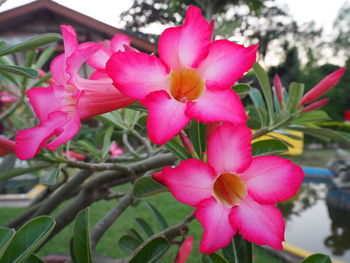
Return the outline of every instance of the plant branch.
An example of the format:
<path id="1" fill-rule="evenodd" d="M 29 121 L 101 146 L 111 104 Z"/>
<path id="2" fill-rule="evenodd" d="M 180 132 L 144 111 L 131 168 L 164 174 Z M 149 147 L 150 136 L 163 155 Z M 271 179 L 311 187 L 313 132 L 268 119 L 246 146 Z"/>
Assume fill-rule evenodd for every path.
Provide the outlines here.
<path id="1" fill-rule="evenodd" d="M 127 173 L 131 173 L 132 171 L 126 166 L 120 164 L 112 163 L 91 163 L 79 161 L 71 160 L 67 160 L 65 161 L 69 167 L 78 168 L 86 170 L 95 171 L 115 170 L 123 171 L 121 172 Z"/>

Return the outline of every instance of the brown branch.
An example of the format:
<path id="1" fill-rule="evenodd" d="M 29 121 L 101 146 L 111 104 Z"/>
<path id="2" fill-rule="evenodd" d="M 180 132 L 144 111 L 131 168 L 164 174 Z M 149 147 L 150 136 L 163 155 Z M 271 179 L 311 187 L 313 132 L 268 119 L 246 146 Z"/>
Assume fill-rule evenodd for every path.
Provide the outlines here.
<path id="1" fill-rule="evenodd" d="M 118 170 L 126 173 L 130 173 L 131 171 L 131 169 L 130 169 L 126 166 L 114 163 L 91 163 L 79 161 L 71 160 L 66 160 L 65 163 L 66 161 L 68 167 L 84 169 L 84 170 L 97 171 L 116 170 Z"/>

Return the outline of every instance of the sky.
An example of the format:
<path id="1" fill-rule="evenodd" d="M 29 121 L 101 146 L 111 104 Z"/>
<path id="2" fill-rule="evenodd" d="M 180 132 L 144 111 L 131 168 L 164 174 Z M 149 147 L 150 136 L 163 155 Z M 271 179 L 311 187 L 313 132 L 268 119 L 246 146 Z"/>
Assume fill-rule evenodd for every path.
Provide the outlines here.
<path id="1" fill-rule="evenodd" d="M 312 20 L 316 21 L 317 25 L 324 27 L 325 34 L 332 34 L 332 26 L 337 14 L 339 10 L 346 0 L 276 0 L 274 2 L 288 5 L 290 11 L 295 20 L 299 23 L 307 22 Z M 133 0 L 101 0 L 97 1 L 75 0 L 55 0 L 55 2 L 68 7 L 82 13 L 113 26 L 120 27 L 121 25 L 118 21 L 118 17 L 121 12 L 127 10 L 132 4 Z M 0 12 L 7 10 L 26 3 L 33 2 L 30 0 L 7 0 L 0 8 Z M 151 29 L 146 31 L 152 31 L 159 32 L 159 28 L 149 28 Z"/>

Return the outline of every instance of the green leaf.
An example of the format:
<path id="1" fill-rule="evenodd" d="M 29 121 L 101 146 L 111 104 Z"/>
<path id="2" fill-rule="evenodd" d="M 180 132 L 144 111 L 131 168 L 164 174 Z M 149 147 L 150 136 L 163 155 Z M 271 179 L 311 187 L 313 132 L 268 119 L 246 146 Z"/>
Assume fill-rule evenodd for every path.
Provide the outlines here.
<path id="1" fill-rule="evenodd" d="M 270 121 L 274 120 L 273 119 L 274 113 L 273 99 L 272 95 L 272 91 L 268 76 L 266 72 L 258 63 L 254 63 L 253 65 L 253 69 L 261 87 L 261 89 L 266 101 Z"/>
<path id="2" fill-rule="evenodd" d="M 101 152 L 97 150 L 95 145 L 90 142 L 86 140 L 80 140 L 77 142 L 77 146 L 78 145 L 82 147 L 89 153 L 93 154 L 95 157 L 99 158 L 103 157 L 101 155 Z"/>
<path id="3" fill-rule="evenodd" d="M 30 68 L 34 62 L 34 61 L 36 58 L 37 54 L 35 50 L 30 50 L 26 52 L 26 58 L 24 63 L 23 66 Z"/>
<path id="4" fill-rule="evenodd" d="M 138 103 L 135 103 L 126 107 L 127 108 L 135 110 L 146 113 L 148 112 L 146 108 L 142 105 Z"/>
<path id="5" fill-rule="evenodd" d="M 118 246 L 125 252 L 129 254 L 130 253 L 134 251 L 140 244 L 141 246 L 141 242 L 134 237 L 133 236 L 125 235 L 121 237 L 118 242 Z"/>
<path id="6" fill-rule="evenodd" d="M 35 83 L 30 86 L 32 87 L 36 87 L 40 86 L 52 77 L 51 73 L 49 72 L 47 73 L 41 78 L 36 82 Z"/>
<path id="7" fill-rule="evenodd" d="M 4 71 L 7 72 L 19 75 L 30 78 L 34 78 L 33 79 L 38 77 L 38 74 L 36 70 L 29 68 L 17 66 L 7 65 L 0 65 L 0 72 Z"/>
<path id="8" fill-rule="evenodd" d="M 253 256 L 252 249 L 252 244 L 246 240 L 241 237 L 240 235 L 236 234 L 234 237 L 234 245 L 236 254 L 237 262 L 238 263 L 252 263 L 252 254 Z"/>
<path id="9" fill-rule="evenodd" d="M 41 259 L 41 258 L 34 254 L 30 255 L 24 262 L 25 263 L 44 263 L 46 262 Z"/>
<path id="10" fill-rule="evenodd" d="M 34 172 L 38 170 L 44 169 L 49 167 L 53 164 L 40 164 L 42 165 L 37 164 L 37 165 L 25 168 L 19 168 L 8 170 L 9 171 L 0 172 L 0 181 L 8 180 L 9 179 L 20 175 L 29 173 Z"/>
<path id="11" fill-rule="evenodd" d="M 57 184 L 57 180 L 60 174 L 63 167 L 65 167 L 65 164 L 62 163 L 57 165 L 56 166 L 52 171 L 47 172 L 40 176 L 40 182 L 41 184 L 50 185 L 55 185 Z"/>
<path id="12" fill-rule="evenodd" d="M 168 250 L 170 246 L 169 246 L 168 242 L 165 238 L 161 237 L 152 240 L 139 251 L 129 262 L 130 263 L 154 263 L 158 261 Z"/>
<path id="13" fill-rule="evenodd" d="M 150 225 L 143 219 L 141 218 L 135 218 L 135 222 L 141 230 L 145 233 L 147 237 L 149 237 L 155 234 L 154 233 L 154 232 Z"/>
<path id="14" fill-rule="evenodd" d="M 127 229 L 126 231 L 128 235 L 133 237 L 139 241 L 141 244 L 144 240 L 140 234 L 134 229 L 132 228 Z"/>
<path id="15" fill-rule="evenodd" d="M 162 231 L 168 228 L 168 225 L 166 221 L 159 211 L 150 203 L 147 201 L 143 199 L 144 204 L 145 204 L 152 214 L 153 214 L 157 221 Z"/>
<path id="16" fill-rule="evenodd" d="M 168 150 L 175 154 L 176 157 L 180 160 L 184 160 L 192 158 L 192 157 L 188 151 L 186 150 L 182 144 L 180 139 L 178 135 L 171 140 L 166 143 L 165 146 Z"/>
<path id="17" fill-rule="evenodd" d="M 328 142 L 331 140 L 342 143 L 350 143 L 350 134 L 342 132 L 338 132 L 330 129 L 324 128 L 315 127 L 297 126 L 290 126 L 289 129 L 291 129 L 303 132 L 306 134 L 310 135 L 325 141 Z"/>
<path id="18" fill-rule="evenodd" d="M 167 189 L 164 185 L 160 184 L 154 180 L 151 176 L 145 176 L 138 179 L 134 182 L 133 189 L 133 195 L 138 198 L 144 197 L 157 194 L 163 192 L 167 191 Z"/>
<path id="19" fill-rule="evenodd" d="M 107 113 L 94 117 L 97 119 L 102 121 L 106 123 L 109 123 L 118 127 L 122 129 L 123 130 L 127 130 L 128 128 L 124 123 L 124 122 L 119 112 L 118 111 L 115 111 Z"/>
<path id="20" fill-rule="evenodd" d="M 0 227 L 0 259 L 1 257 L 1 256 L 9 244 L 13 237 L 15 233 L 16 232 L 12 229 L 7 228 L 3 227 Z"/>
<path id="21" fill-rule="evenodd" d="M 201 122 L 192 121 L 191 123 L 190 132 L 190 139 L 198 156 L 202 156 L 202 153 L 205 152 L 206 148 L 206 135 L 207 125 L 206 125 Z"/>
<path id="22" fill-rule="evenodd" d="M 81 211 L 80 211 L 76 218 L 74 225 L 73 246 L 74 254 L 76 258 L 76 262 L 73 263 L 92 263 L 92 259 L 90 243 L 89 230 L 89 209 L 88 207 Z"/>
<path id="23" fill-rule="evenodd" d="M 305 112 L 307 113 L 302 113 L 297 119 L 293 121 L 293 123 L 298 124 L 314 122 L 326 121 L 331 119 L 325 111 L 318 111 L 314 110 L 316 111 Z"/>
<path id="24" fill-rule="evenodd" d="M 233 242 L 235 241 L 232 239 L 230 243 L 226 247 L 222 248 L 222 252 L 224 257 L 228 262 L 233 263 L 239 263 L 237 262 L 236 261 L 236 253 L 235 248 Z"/>
<path id="25" fill-rule="evenodd" d="M 260 90 L 256 89 L 257 88 L 252 88 L 250 92 L 249 91 L 249 95 L 255 106 L 258 107 L 262 108 L 262 109 L 266 110 L 266 105 L 264 101 L 261 93 Z"/>
<path id="26" fill-rule="evenodd" d="M 230 262 L 225 259 L 225 258 L 218 254 L 214 253 L 213 253 L 209 255 L 205 254 L 203 255 L 202 260 L 203 263 L 228 263 Z"/>
<path id="27" fill-rule="evenodd" d="M 241 83 L 243 84 L 238 84 L 232 87 L 233 90 L 238 94 L 241 99 L 245 98 L 250 92 L 251 90 L 251 88 L 249 84 L 245 84 Z"/>
<path id="28" fill-rule="evenodd" d="M 294 113 L 296 110 L 302 96 L 303 96 L 304 90 L 304 85 L 302 84 L 296 83 L 294 82 L 290 84 L 290 85 L 288 93 L 287 105 L 287 109 L 292 113 Z"/>
<path id="29" fill-rule="evenodd" d="M 276 154 L 286 152 L 288 151 L 288 148 L 282 141 L 278 140 L 259 140 L 261 141 L 257 141 L 252 144 L 253 156 L 273 155 Z"/>
<path id="30" fill-rule="evenodd" d="M 11 242 L 0 259 L 0 263 L 18 263 L 22 262 L 32 254 L 45 240 L 49 235 L 53 229 L 55 225 L 55 221 L 51 217 L 47 216 L 41 216 L 31 220 L 21 227 L 14 236 Z"/>
<path id="31" fill-rule="evenodd" d="M 53 33 L 48 33 L 24 41 L 14 46 L 5 48 L 1 50 L 0 51 L 0 56 L 5 56 L 3 55 L 11 54 L 16 52 L 23 51 L 37 47 L 61 40 L 62 38 L 59 34 Z"/>
<path id="32" fill-rule="evenodd" d="M 102 157 L 105 158 L 106 158 L 109 152 L 109 151 L 111 144 L 111 138 L 114 130 L 114 126 L 110 125 L 108 128 L 103 131 L 104 135 L 103 140 L 102 153 Z"/>
<path id="33" fill-rule="evenodd" d="M 46 48 L 41 54 L 35 64 L 34 68 L 37 69 L 41 69 L 44 65 L 49 59 L 55 51 L 56 49 L 56 47 L 49 47 L 51 48 Z"/>
<path id="34" fill-rule="evenodd" d="M 310 256 L 303 260 L 301 263 L 332 263 L 332 262 L 329 256 L 322 254 L 314 254 Z"/>

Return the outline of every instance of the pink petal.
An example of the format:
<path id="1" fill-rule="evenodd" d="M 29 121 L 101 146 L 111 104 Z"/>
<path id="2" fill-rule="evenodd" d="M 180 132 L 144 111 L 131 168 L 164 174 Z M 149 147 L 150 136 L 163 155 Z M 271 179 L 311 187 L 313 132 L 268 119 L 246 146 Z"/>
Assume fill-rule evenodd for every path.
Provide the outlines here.
<path id="1" fill-rule="evenodd" d="M 60 110 L 60 101 L 66 93 L 62 86 L 52 86 L 48 87 L 37 87 L 29 89 L 26 94 L 30 101 L 30 103 L 36 115 L 41 121 L 45 121 L 48 117 L 49 114 L 55 111 Z"/>
<path id="2" fill-rule="evenodd" d="M 135 100 L 122 94 L 121 92 L 112 85 L 112 79 L 89 80 L 78 78 L 76 82 L 79 88 L 83 90 L 78 102 L 77 108 L 78 114 L 81 119 L 84 119 L 101 114 L 125 107 L 135 102 Z"/>
<path id="3" fill-rule="evenodd" d="M 172 69 L 176 69 L 188 67 L 196 67 L 199 61 L 203 59 L 207 54 L 208 50 L 208 46 L 211 40 L 211 26 L 203 17 L 199 8 L 198 7 L 190 6 L 187 11 L 185 21 L 183 26 L 168 28 L 160 36 L 158 49 L 160 58 Z"/>
<path id="4" fill-rule="evenodd" d="M 290 161 L 276 156 L 261 156 L 253 158 L 250 166 L 247 168 L 241 176 L 245 182 L 249 193 L 258 203 L 271 204 L 287 200 L 296 194 L 302 182 L 304 175 L 303 170 L 298 166 L 294 164 Z"/>
<path id="5" fill-rule="evenodd" d="M 239 79 L 244 76 L 244 73 L 248 71 L 256 61 L 256 57 L 258 45 L 255 45 L 247 47 L 225 40 L 218 40 L 211 43 L 209 47 L 209 54 L 205 59 L 201 61 L 198 67 L 201 74 L 206 81 L 206 88 L 229 88 Z"/>
<path id="6" fill-rule="evenodd" d="M 166 90 L 168 86 L 167 75 L 168 75 L 168 71 L 165 65 L 156 56 L 143 53 L 128 51 L 123 52 L 117 52 L 112 55 L 111 59 L 107 62 L 106 69 L 107 74 L 111 77 L 115 85 L 120 91 L 126 95 L 136 99 L 142 99 L 150 93 L 159 90 Z"/>
<path id="7" fill-rule="evenodd" d="M 80 122 L 79 118 L 76 114 L 72 114 L 67 121 L 55 130 L 55 133 L 57 137 L 44 147 L 50 150 L 57 150 L 58 146 L 59 146 L 65 143 L 74 137 L 78 132 L 80 128 Z"/>
<path id="8" fill-rule="evenodd" d="M 80 44 L 76 50 L 66 59 L 66 66 L 67 64 L 66 71 L 70 78 L 70 84 L 74 84 L 75 78 L 78 74 L 79 69 L 84 62 L 102 47 L 100 44 L 90 42 L 86 42 L 81 44 Z"/>
<path id="9" fill-rule="evenodd" d="M 113 52 L 120 51 L 125 51 L 125 46 L 130 46 L 131 42 L 129 38 L 125 35 L 121 34 L 115 34 L 111 41 L 111 48 Z"/>
<path id="10" fill-rule="evenodd" d="M 17 132 L 16 139 L 15 150 L 16 154 L 19 159 L 24 160 L 32 158 L 36 155 L 47 142 L 55 133 L 56 129 L 63 125 L 67 120 L 67 114 L 63 112 L 54 112 L 49 115 L 47 120 L 43 122 L 38 126 L 25 130 L 21 130 Z"/>
<path id="11" fill-rule="evenodd" d="M 278 74 L 275 74 L 274 79 L 274 86 L 277 98 L 279 102 L 279 103 L 283 103 L 283 86 L 281 82 L 280 78 Z"/>
<path id="12" fill-rule="evenodd" d="M 252 158 L 251 135 L 252 134 L 250 130 L 247 126 L 234 126 L 228 123 L 224 123 L 222 126 L 218 127 L 211 137 L 209 138 L 208 147 L 208 163 L 215 169 L 217 174 L 228 173 L 241 173 L 250 165 Z"/>
<path id="13" fill-rule="evenodd" d="M 54 58 L 50 65 L 50 71 L 54 80 L 61 85 L 64 85 L 67 81 L 69 78 L 68 74 L 66 72 L 66 63 L 65 54 L 62 54 Z"/>
<path id="14" fill-rule="evenodd" d="M 253 242 L 259 245 L 268 245 L 276 249 L 281 250 L 283 249 L 282 244 L 284 237 L 285 226 L 282 214 L 276 206 L 272 205 L 262 205 L 256 202 L 247 195 L 241 202 L 239 206 L 233 207 L 230 214 L 229 219 L 233 227 L 241 234 L 243 238 L 251 242 Z"/>
<path id="15" fill-rule="evenodd" d="M 327 104 L 330 99 L 331 98 L 323 98 L 325 99 L 321 99 L 310 104 L 304 108 L 303 109 L 302 111 L 303 113 L 311 111 L 318 109 L 322 107 L 326 104 Z"/>
<path id="16" fill-rule="evenodd" d="M 103 47 L 95 53 L 90 57 L 87 60 L 87 64 L 93 68 L 99 70 L 104 70 L 107 62 L 113 53 L 112 50 L 104 47 Z"/>
<path id="17" fill-rule="evenodd" d="M 78 42 L 77 40 L 76 33 L 73 27 L 68 25 L 61 25 L 61 28 L 64 45 L 65 51 L 65 56 L 67 57 L 71 55 L 78 46 Z"/>
<path id="18" fill-rule="evenodd" d="M 247 117 L 242 103 L 240 99 L 236 93 L 232 89 L 218 90 L 210 90 L 206 89 L 199 99 L 188 103 L 188 107 L 185 113 L 197 120 L 206 123 L 210 122 L 225 121 L 230 122 L 237 125 L 242 125 L 246 123 Z"/>
<path id="19" fill-rule="evenodd" d="M 165 143 L 171 139 L 181 131 L 191 119 L 185 114 L 186 107 L 186 103 L 181 103 L 171 98 L 167 92 L 162 90 L 163 91 L 157 91 L 150 94 L 143 100 L 140 103 L 145 106 L 148 110 L 147 128 L 149 137 L 152 142 L 161 145 Z"/>
<path id="20" fill-rule="evenodd" d="M 331 89 L 339 82 L 346 70 L 346 68 L 340 68 L 327 76 L 303 96 L 299 104 L 299 105 L 303 105 L 313 101 L 317 99 L 323 95 L 328 91 Z"/>
<path id="21" fill-rule="evenodd" d="M 196 159 L 190 159 L 181 161 L 180 165 L 174 168 L 168 167 L 163 168 L 162 172 L 154 175 L 153 176 L 154 179 L 167 186 L 176 199 L 181 202 L 192 206 L 196 206 L 200 202 L 212 196 L 214 180 L 215 180 L 215 173 L 213 169 L 206 163 L 204 163 Z"/>
<path id="22" fill-rule="evenodd" d="M 109 77 L 107 73 L 103 70 L 104 71 L 100 70 L 98 70 L 94 71 L 90 76 L 89 79 L 92 80 L 107 79 L 109 79 Z"/>
<path id="23" fill-rule="evenodd" d="M 0 137 L 0 156 L 4 156 L 14 151 L 15 143 L 14 141 L 7 139 L 3 137 Z"/>
<path id="24" fill-rule="evenodd" d="M 193 236 L 191 236 L 185 240 L 182 244 L 176 256 L 175 263 L 185 263 L 188 257 L 191 252 L 193 246 L 193 242 L 194 240 Z"/>
<path id="25" fill-rule="evenodd" d="M 230 208 L 219 202 L 217 202 L 213 197 L 203 201 L 199 204 L 195 213 L 198 220 L 202 225 L 204 229 L 204 233 L 200 245 L 200 253 L 212 253 L 228 245 L 236 232 L 229 222 Z"/>

